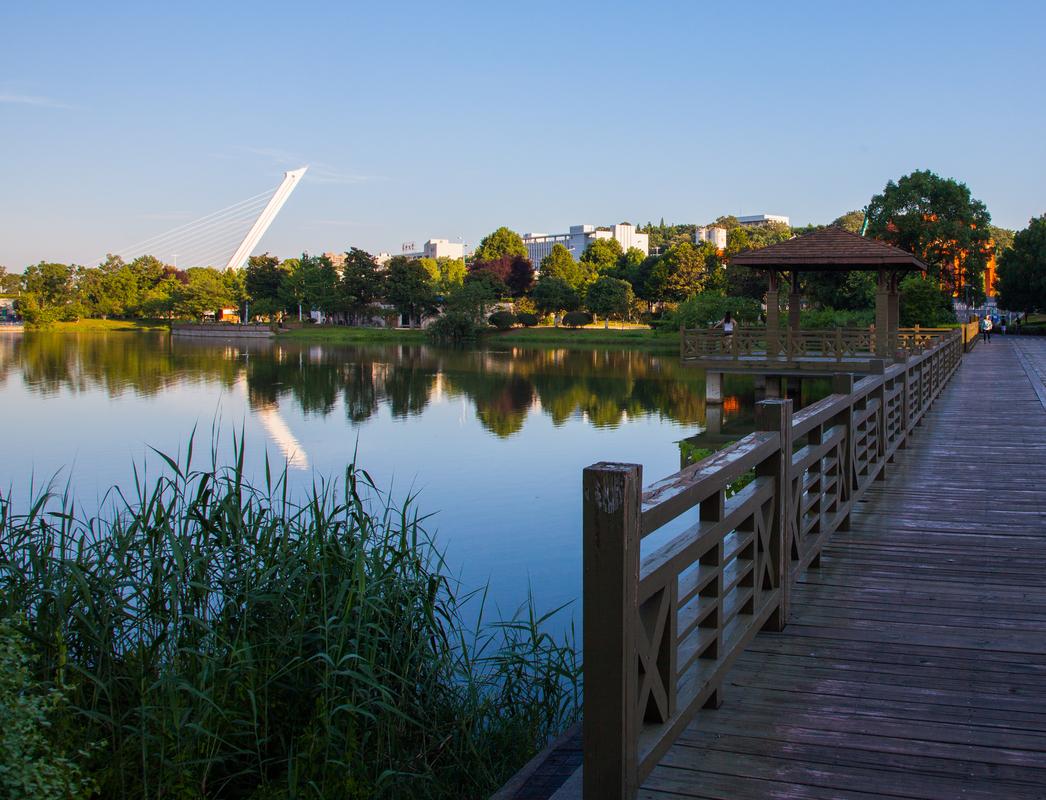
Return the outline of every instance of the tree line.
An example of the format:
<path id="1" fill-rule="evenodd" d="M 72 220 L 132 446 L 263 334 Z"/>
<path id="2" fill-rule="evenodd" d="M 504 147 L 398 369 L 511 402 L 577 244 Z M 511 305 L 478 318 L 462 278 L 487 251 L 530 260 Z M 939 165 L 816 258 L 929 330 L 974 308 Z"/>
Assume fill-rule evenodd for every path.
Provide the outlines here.
<path id="1" fill-rule="evenodd" d="M 695 225 L 646 224 L 638 229 L 648 234 L 653 254 L 623 247 L 613 238 L 594 239 L 577 259 L 560 243 L 535 266 L 520 236 L 504 226 L 484 237 L 469 260 L 395 257 L 380 265 L 368 252 L 352 246 L 338 260 L 306 254 L 283 260 L 268 254 L 251 257 L 243 271 L 196 267 L 179 270 L 147 254 L 128 263 L 113 255 L 95 268 L 43 262 L 16 275 L 0 269 L 0 292 L 17 295 L 18 310 L 27 321 L 40 323 L 84 317 L 197 318 L 224 308 L 235 308 L 242 318 L 278 319 L 307 316 L 314 309 L 343 324 L 370 324 L 395 314 L 411 325 L 437 312 L 450 339 L 484 324 L 491 311 L 501 307 L 503 319 L 579 322 L 587 314 L 602 318 L 659 320 L 689 298 L 704 297 L 703 308 L 750 308 L 765 300 L 766 274 L 729 264 L 732 255 L 750 248 L 768 246 L 822 226 L 794 228 L 779 223 L 747 228 L 728 215 L 711 223 L 727 230 L 726 247 L 720 251 L 712 242 L 694 242 Z M 886 241 L 917 255 L 930 266 L 927 276 L 908 276 L 902 285 L 903 322 L 934 325 L 953 320 L 951 297 L 982 303 L 984 272 L 993 256 L 998 257 L 1000 304 L 1017 311 L 1046 308 L 1046 222 L 1040 217 L 1019 233 L 993 226 L 985 205 L 962 183 L 919 170 L 886 185 L 863 210 L 844 213 L 830 224 Z M 803 291 L 811 308 L 839 312 L 866 312 L 874 304 L 875 276 L 866 272 L 805 274 Z"/>

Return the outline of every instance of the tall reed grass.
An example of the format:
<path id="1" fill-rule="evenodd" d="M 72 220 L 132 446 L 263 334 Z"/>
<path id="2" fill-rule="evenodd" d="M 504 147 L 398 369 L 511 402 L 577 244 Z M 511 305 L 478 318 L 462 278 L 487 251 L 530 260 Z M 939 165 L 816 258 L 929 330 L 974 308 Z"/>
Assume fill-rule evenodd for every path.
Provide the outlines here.
<path id="1" fill-rule="evenodd" d="M 136 468 L 131 491 L 112 490 L 98 516 L 84 516 L 67 493 L 42 492 L 21 514 L 0 495 L 0 618 L 14 621 L 29 642 L 36 681 L 64 692 L 62 728 L 68 750 L 92 754 L 81 766 L 107 798 L 483 798 L 579 713 L 579 672 L 570 633 L 556 639 L 548 633 L 550 615 L 537 616 L 532 603 L 513 619 L 491 624 L 465 622 L 481 614 L 464 606 L 483 602 L 483 596 L 462 595 L 410 500 L 398 506 L 388 502 L 365 471 L 351 464 L 340 481 L 316 483 L 301 501 L 293 499 L 286 475 L 265 464 L 264 481 L 252 486 L 244 475 L 245 448 L 239 440 L 232 466 L 220 467 L 215 445 L 206 469 L 194 469 L 191 441 L 185 457 L 162 456 L 164 474 L 151 480 Z"/>

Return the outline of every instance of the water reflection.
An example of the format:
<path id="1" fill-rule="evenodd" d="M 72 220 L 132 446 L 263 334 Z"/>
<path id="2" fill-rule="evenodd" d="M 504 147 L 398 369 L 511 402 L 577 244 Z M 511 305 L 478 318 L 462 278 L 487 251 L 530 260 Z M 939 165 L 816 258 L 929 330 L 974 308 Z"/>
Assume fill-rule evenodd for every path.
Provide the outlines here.
<path id="1" fill-rule="evenodd" d="M 485 429 L 501 439 L 518 435 L 530 413 L 546 414 L 557 428 L 576 416 L 597 428 L 615 428 L 631 420 L 652 415 L 688 427 L 705 425 L 706 414 L 703 372 L 680 366 L 677 355 L 629 351 L 579 351 L 560 349 L 447 350 L 420 345 L 366 346 L 307 345 L 249 341 L 229 345 L 173 339 L 163 334 L 70 335 L 34 334 L 0 339 L 0 382 L 20 370 L 25 386 L 43 395 L 103 391 L 113 398 L 129 391 L 148 397 L 185 382 L 215 383 L 227 389 L 244 381 L 251 410 L 260 416 L 286 455 L 305 456 L 276 414 L 282 403 L 292 402 L 306 415 L 330 416 L 341 406 L 349 424 L 366 422 L 386 406 L 394 419 L 418 416 L 437 398 L 465 398 Z M 712 413 L 713 428 L 740 431 L 750 424 L 753 402 L 751 379 L 727 375 L 725 383 L 726 402 Z"/>

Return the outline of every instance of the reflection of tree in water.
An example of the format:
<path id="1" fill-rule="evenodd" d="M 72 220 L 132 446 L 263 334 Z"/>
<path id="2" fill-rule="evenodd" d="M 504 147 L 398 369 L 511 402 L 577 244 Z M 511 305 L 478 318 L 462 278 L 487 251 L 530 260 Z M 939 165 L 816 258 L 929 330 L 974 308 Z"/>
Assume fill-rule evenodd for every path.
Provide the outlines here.
<path id="1" fill-rule="evenodd" d="M 14 338 L 0 349 L 0 374 L 20 363 L 26 383 L 40 392 L 101 387 L 113 395 L 128 388 L 148 396 L 178 383 L 215 380 L 228 387 L 245 378 L 251 408 L 269 408 L 290 397 L 306 414 L 330 415 L 341 396 L 349 422 L 364 423 L 385 403 L 396 418 L 419 415 L 438 394 L 468 397 L 482 426 L 502 438 L 520 431 L 536 400 L 557 426 L 580 414 L 593 426 L 616 427 L 628 419 L 652 414 L 685 425 L 703 424 L 705 416 L 703 373 L 680 366 L 677 356 L 631 351 L 589 351 L 514 349 L 499 351 L 433 349 L 426 346 L 320 346 L 248 341 L 224 344 L 120 333 L 109 335 L 36 335 Z M 726 377 L 726 392 L 750 397 L 750 385 L 730 387 L 739 380 Z"/>
<path id="2" fill-rule="evenodd" d="M 500 437 L 508 437 L 521 430 L 534 400 L 535 390 L 532 382 L 521 376 L 496 373 L 455 371 L 452 375 L 447 375 L 446 390 L 451 395 L 465 394 L 475 403 L 477 417 L 486 429 Z"/>
<path id="3" fill-rule="evenodd" d="M 3 360 L 5 371 L 20 365 L 25 386 L 44 395 L 63 390 L 78 392 L 101 390 L 113 398 L 129 390 L 141 396 L 154 396 L 175 385 L 189 381 L 216 381 L 227 388 L 234 384 L 240 371 L 239 364 L 222 353 L 183 352 L 173 347 L 166 335 L 141 333 L 81 334 L 34 332 L 11 338 L 10 353 Z"/>
<path id="4" fill-rule="evenodd" d="M 374 364 L 355 362 L 347 365 L 344 372 L 343 395 L 347 418 L 352 422 L 357 423 L 365 421 L 377 411 L 379 406 L 379 401 L 374 378 Z"/>
<path id="5" fill-rule="evenodd" d="M 420 414 L 430 401 L 436 374 L 434 366 L 431 362 L 427 364 L 409 353 L 398 364 L 387 364 L 384 376 L 384 390 L 390 406 L 390 411 L 394 417 L 406 417 Z"/>

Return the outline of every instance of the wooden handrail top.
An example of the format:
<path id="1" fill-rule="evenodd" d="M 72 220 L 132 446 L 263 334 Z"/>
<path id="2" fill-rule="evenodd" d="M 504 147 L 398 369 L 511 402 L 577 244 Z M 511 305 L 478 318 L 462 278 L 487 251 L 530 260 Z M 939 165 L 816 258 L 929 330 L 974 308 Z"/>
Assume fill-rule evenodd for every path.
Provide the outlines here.
<path id="1" fill-rule="evenodd" d="M 643 492 L 641 512 L 641 534 L 645 537 L 721 489 L 724 485 L 749 471 L 780 447 L 780 436 L 774 432 L 755 432 L 704 459 L 652 484 Z"/>

